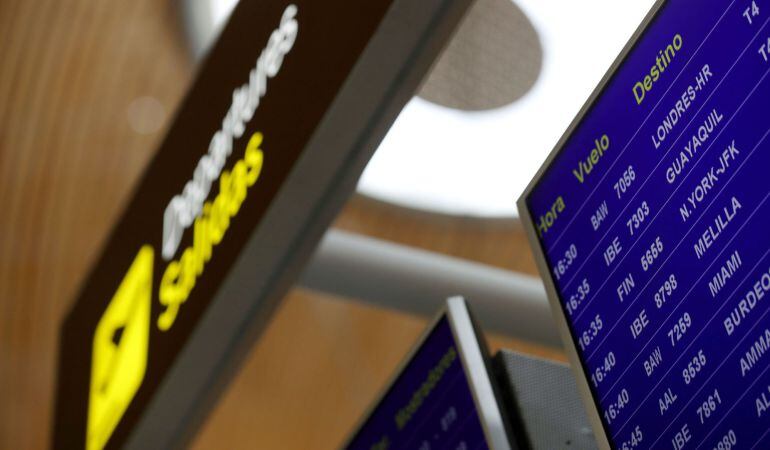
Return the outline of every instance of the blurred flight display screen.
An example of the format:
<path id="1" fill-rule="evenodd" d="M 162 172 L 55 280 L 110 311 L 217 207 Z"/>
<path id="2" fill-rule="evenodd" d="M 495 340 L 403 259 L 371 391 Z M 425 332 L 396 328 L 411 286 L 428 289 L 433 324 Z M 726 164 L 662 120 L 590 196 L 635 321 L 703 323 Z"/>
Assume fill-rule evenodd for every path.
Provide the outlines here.
<path id="1" fill-rule="evenodd" d="M 448 319 L 444 314 L 408 362 L 348 445 L 348 449 L 375 450 L 410 448 L 422 450 L 439 449 L 464 450 L 488 448 L 470 387 Z"/>
<path id="2" fill-rule="evenodd" d="M 770 448 L 770 207 L 770 178 L 767 171 L 770 166 L 770 79 L 770 4 L 767 0 L 705 1 L 673 0 L 662 4 L 527 196 L 526 203 L 587 380 L 610 443 L 617 449 L 675 448 Z"/>

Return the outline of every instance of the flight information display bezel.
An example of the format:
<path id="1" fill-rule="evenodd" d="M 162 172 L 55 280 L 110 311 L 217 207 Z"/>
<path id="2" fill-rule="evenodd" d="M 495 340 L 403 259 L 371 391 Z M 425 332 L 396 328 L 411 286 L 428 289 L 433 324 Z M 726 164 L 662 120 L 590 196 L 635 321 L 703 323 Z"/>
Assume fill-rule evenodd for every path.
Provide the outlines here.
<path id="1" fill-rule="evenodd" d="M 391 415 L 393 403 L 413 404 L 417 393 L 410 399 L 400 397 L 407 385 L 421 379 L 420 374 L 427 377 L 419 391 L 425 394 L 426 383 L 438 389 L 442 375 L 435 372 L 442 367 L 459 363 L 472 405 L 487 447 L 496 450 L 514 450 L 519 447 L 512 440 L 512 431 L 503 414 L 502 406 L 489 365 L 489 357 L 483 338 L 476 327 L 464 298 L 452 297 L 447 300 L 446 305 L 437 315 L 386 384 L 384 388 L 356 426 L 343 448 L 358 448 L 366 442 L 366 448 L 391 448 L 399 443 L 391 442 L 391 432 L 402 433 L 390 425 L 385 426 L 382 419 Z M 420 397 L 425 403 L 412 412 L 421 422 L 417 429 L 404 428 L 404 432 L 416 433 L 410 440 L 418 439 L 418 434 L 424 438 L 420 448 L 433 448 L 446 443 L 441 435 L 446 434 L 446 430 L 436 430 L 436 421 L 423 422 L 427 418 L 436 418 L 441 415 L 441 427 L 448 420 L 462 426 L 466 425 L 462 410 L 447 418 L 445 413 L 436 413 L 438 404 L 447 403 L 447 399 L 441 396 L 427 394 Z M 435 351 L 438 345 L 444 344 L 446 328 L 450 333 L 452 355 Z M 428 371 L 425 363 L 430 360 L 435 362 L 436 367 Z M 396 422 L 407 408 L 403 408 L 398 414 L 392 414 Z M 468 430 L 464 429 L 458 432 L 467 434 Z M 461 398 L 453 401 L 465 403 Z"/>
<path id="2" fill-rule="evenodd" d="M 608 450 L 621 447 L 612 443 L 611 434 L 602 416 L 602 408 L 591 386 L 590 371 L 580 356 L 578 349 L 578 337 L 573 334 L 566 309 L 554 279 L 553 268 L 549 265 L 544 247 L 538 235 L 538 224 L 533 213 L 530 209 L 530 201 L 533 193 L 539 186 L 545 176 L 565 150 L 576 131 L 581 127 L 619 71 L 630 58 L 639 43 L 643 41 L 649 28 L 664 14 L 671 0 L 657 0 L 645 17 L 569 126 L 518 200 L 517 204 L 519 213 L 540 273 L 543 279 L 547 296 L 559 331 L 565 344 L 565 349 L 578 383 L 578 389 L 586 407 L 599 448 Z M 601 159 L 603 141 L 599 137 L 595 143 Z"/>
<path id="3" fill-rule="evenodd" d="M 770 6 L 766 0 L 669 0 L 655 5 L 518 202 L 557 322 L 565 341 L 601 447 L 624 450 L 708 448 L 717 450 L 770 447 L 770 310 L 766 299 L 770 290 L 770 207 L 770 184 L 767 172 L 770 162 Z"/>

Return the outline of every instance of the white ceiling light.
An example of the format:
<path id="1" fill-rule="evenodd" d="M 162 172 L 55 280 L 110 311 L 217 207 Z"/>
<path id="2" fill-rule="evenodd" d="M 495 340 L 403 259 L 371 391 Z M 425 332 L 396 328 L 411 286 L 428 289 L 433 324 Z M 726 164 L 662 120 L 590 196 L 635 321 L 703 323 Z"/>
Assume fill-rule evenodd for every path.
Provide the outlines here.
<path id="1" fill-rule="evenodd" d="M 526 94 L 511 103 L 490 110 L 470 111 L 447 107 L 416 97 L 407 104 L 368 165 L 358 185 L 358 190 L 369 196 L 405 206 L 443 213 L 488 217 L 518 217 L 515 201 L 653 4 L 654 0 L 619 1 L 615 0 L 515 0 L 516 4 L 530 21 L 539 38 L 542 55 L 541 67 L 537 79 Z M 198 28 L 208 30 L 207 43 L 215 36 L 214 31 L 229 15 L 237 0 L 208 0 L 211 26 Z M 521 52 L 521 42 L 496 43 L 481 50 L 499 52 L 501 58 L 510 57 L 506 52 Z M 498 0 L 478 0 L 474 8 L 483 8 Z M 200 2 L 188 0 L 188 8 Z"/>
<path id="2" fill-rule="evenodd" d="M 506 106 L 492 110 L 471 112 L 443 107 L 418 98 L 412 99 L 402 112 L 367 167 L 359 183 L 359 190 L 370 196 L 411 207 L 446 213 L 486 217 L 517 216 L 515 201 L 528 183 L 654 2 L 650 0 L 627 2 L 612 0 L 575 1 L 571 0 L 516 0 L 539 34 L 543 49 L 542 69 L 536 83 L 524 97 Z"/>

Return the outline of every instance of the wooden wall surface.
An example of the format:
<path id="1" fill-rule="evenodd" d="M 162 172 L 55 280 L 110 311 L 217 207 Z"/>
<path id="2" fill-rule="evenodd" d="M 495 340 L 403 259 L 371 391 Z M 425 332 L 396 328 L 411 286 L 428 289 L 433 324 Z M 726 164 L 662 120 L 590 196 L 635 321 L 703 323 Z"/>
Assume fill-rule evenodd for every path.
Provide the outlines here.
<path id="1" fill-rule="evenodd" d="M 58 327 L 88 269 L 163 133 L 194 72 L 182 43 L 174 2 L 153 0 L 0 0 L 0 303 L 0 449 L 37 449 L 49 446 Z M 420 333 L 425 320 L 297 288 L 289 294 L 264 335 L 194 441 L 195 448 L 331 448 L 337 446 Z M 432 216 L 354 197 L 339 217 L 337 227 L 534 274 L 534 266 L 523 236 L 515 223 Z M 554 358 L 563 358 L 560 352 L 493 336 L 493 348 L 503 345 Z M 150 115 L 158 117 L 157 129 L 142 120 Z"/>

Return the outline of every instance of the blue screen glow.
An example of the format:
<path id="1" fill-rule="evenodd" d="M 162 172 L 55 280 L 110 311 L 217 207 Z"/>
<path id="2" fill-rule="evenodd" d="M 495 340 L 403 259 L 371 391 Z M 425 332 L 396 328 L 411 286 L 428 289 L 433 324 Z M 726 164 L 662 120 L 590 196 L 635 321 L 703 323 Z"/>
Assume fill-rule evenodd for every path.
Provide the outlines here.
<path id="1" fill-rule="evenodd" d="M 352 440 L 347 448 L 365 450 L 408 449 L 429 450 L 433 449 L 472 450 L 488 448 L 469 384 L 447 318 L 442 317 L 393 383 Z"/>
<path id="2" fill-rule="evenodd" d="M 577 351 L 610 442 L 618 449 L 695 449 L 770 448 L 770 244 L 770 138 L 770 25 L 770 0 L 671 0 L 661 7 L 563 145 L 526 200 Z"/>

